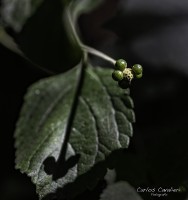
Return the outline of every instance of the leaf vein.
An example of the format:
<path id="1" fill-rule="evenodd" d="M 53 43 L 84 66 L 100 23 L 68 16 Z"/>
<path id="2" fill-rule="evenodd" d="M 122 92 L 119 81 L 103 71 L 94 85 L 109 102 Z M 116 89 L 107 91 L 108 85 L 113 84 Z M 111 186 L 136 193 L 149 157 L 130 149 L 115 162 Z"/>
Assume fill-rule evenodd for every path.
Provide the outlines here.
<path id="1" fill-rule="evenodd" d="M 97 124 L 97 120 L 93 110 L 92 107 L 87 100 L 88 99 L 86 99 L 83 97 L 81 97 L 82 100 L 88 108 L 89 112 L 90 111 L 92 118 L 93 116 L 94 125 L 96 129 L 96 135 L 97 139 L 96 137 L 97 141 L 97 151 L 95 152 L 99 151 L 99 138 L 98 131 L 99 133 L 99 128 Z M 95 163 L 97 155 L 97 152 L 95 156 L 95 160 L 94 163 Z"/>
<path id="2" fill-rule="evenodd" d="M 116 112 L 114 104 L 109 91 L 108 90 L 107 86 L 105 85 L 100 77 L 101 76 L 98 76 L 99 82 L 104 90 L 105 90 L 107 94 L 112 105 L 112 110 L 114 118 L 113 117 L 114 121 L 113 119 L 114 122 L 116 135 L 118 140 L 117 140 L 120 146 L 121 146 L 120 142 L 119 141 L 119 132 L 117 123 L 115 119 L 116 119 L 115 112 Z"/>
<path id="3" fill-rule="evenodd" d="M 42 126 L 47 118 L 52 112 L 54 107 L 60 102 L 63 97 L 63 95 L 66 95 L 68 93 L 69 89 L 69 87 L 65 93 L 63 92 L 59 94 L 56 100 L 57 101 L 52 102 L 51 104 L 45 113 L 42 117 L 40 121 L 39 120 L 39 124 L 36 129 L 36 131 L 38 134 Z M 30 157 L 28 161 L 28 166 L 27 170 L 29 169 L 32 162 L 35 156 L 40 149 L 42 145 L 43 146 L 48 138 L 54 133 L 52 132 L 51 132 L 43 139 L 45 140 L 42 140 L 33 153 Z"/>

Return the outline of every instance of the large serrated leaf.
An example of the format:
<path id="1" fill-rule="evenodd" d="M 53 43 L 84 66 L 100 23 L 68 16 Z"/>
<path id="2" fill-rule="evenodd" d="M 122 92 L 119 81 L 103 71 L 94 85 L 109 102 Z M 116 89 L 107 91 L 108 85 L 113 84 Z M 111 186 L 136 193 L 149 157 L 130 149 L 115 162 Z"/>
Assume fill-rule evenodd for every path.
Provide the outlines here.
<path id="1" fill-rule="evenodd" d="M 133 103 L 129 95 L 129 91 L 120 89 L 111 78 L 111 70 L 98 68 L 87 67 L 85 71 L 82 71 L 80 65 L 66 73 L 52 77 L 44 79 L 32 85 L 29 89 L 25 97 L 25 102 L 22 109 L 15 133 L 16 143 L 15 141 L 16 151 L 16 167 L 31 177 L 34 184 L 36 184 L 37 192 L 41 198 L 56 191 L 56 189 L 74 181 L 75 179 L 89 171 L 92 167 L 100 161 L 104 161 L 111 152 L 120 148 L 126 148 L 129 144 L 129 137 L 132 136 L 132 122 L 134 122 L 134 113 L 132 109 Z M 51 175 L 46 173 L 44 167 L 44 161 L 49 157 L 54 157 L 56 161 L 59 159 L 61 149 L 64 143 L 67 138 L 68 130 L 70 130 L 70 135 L 68 139 L 65 160 L 76 155 L 80 156 L 78 161 L 73 167 L 68 170 L 67 174 L 54 181 Z M 72 108 L 76 106 L 74 114 Z M 74 118 L 70 124 L 70 118 Z"/>

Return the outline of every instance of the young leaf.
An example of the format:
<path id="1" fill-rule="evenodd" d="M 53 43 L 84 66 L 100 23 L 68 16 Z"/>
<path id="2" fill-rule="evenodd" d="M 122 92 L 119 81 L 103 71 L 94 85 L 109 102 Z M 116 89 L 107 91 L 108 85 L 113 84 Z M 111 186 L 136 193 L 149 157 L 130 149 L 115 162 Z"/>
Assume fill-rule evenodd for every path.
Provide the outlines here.
<path id="1" fill-rule="evenodd" d="M 26 0 L 28 1 L 22 0 L 3 0 L 2 2 L 1 15 L 3 19 L 6 24 L 14 29 L 14 31 L 19 32 L 20 32 L 23 26 L 27 20 L 28 20 L 41 4 L 44 1 L 42 0 Z"/>
<path id="2" fill-rule="evenodd" d="M 81 57 L 81 51 L 77 41 L 78 37 L 76 32 L 72 30 L 75 29 L 77 20 L 82 13 L 87 12 L 93 9 L 100 4 L 104 0 L 98 0 L 94 1 L 88 0 L 77 1 L 67 0 L 62 1 L 62 0 L 53 1 L 49 0 L 41 1 L 32 0 L 25 1 L 23 0 L 19 1 L 3 0 L 1 11 L 1 19 L 7 27 L 12 28 L 16 32 L 13 39 L 9 37 L 10 41 L 8 41 L 10 43 L 14 39 L 18 46 L 22 56 L 25 57 L 46 70 L 53 72 L 60 72 L 65 71 L 73 67 L 80 61 Z M 13 48 L 5 42 L 1 40 L 0 42 L 12 51 Z M 74 23 L 70 25 L 70 21 L 68 18 L 67 13 L 70 13 L 71 17 Z"/>
<path id="3" fill-rule="evenodd" d="M 53 72 L 60 72 L 65 71 L 76 65 L 80 61 L 81 57 L 81 51 L 72 31 L 73 30 L 67 27 L 70 27 L 70 22 L 66 20 L 63 16 L 67 7 L 63 4 L 61 0 L 54 1 L 48 0 L 41 2 L 33 3 L 36 1 L 28 1 L 22 5 L 19 1 L 11 1 L 5 0 L 1 9 L 2 16 L 1 17 L 4 24 L 15 31 L 14 39 L 23 55 L 25 57 L 41 67 Z"/>
<path id="4" fill-rule="evenodd" d="M 19 49 L 17 45 L 11 36 L 7 34 L 4 28 L 2 28 L 4 27 L 0 25 L 0 43 L 12 51 L 20 55 L 22 55 L 22 53 Z"/>
<path id="5" fill-rule="evenodd" d="M 74 181 L 75 179 L 89 171 L 95 165 L 106 158 L 111 152 L 120 148 L 126 148 L 129 144 L 129 137 L 132 136 L 132 126 L 131 122 L 134 122 L 133 103 L 129 95 L 129 91 L 120 89 L 111 78 L 111 70 L 106 69 L 87 67 L 84 71 L 78 66 L 64 74 L 44 79 L 32 85 L 29 89 L 25 97 L 25 102 L 22 109 L 15 133 L 16 161 L 16 167 L 31 177 L 34 184 L 36 184 L 37 192 L 41 198 L 56 191 L 56 189 Z M 53 175 L 48 173 L 44 164 L 48 159 L 59 161 L 64 160 L 69 160 L 77 156 L 78 160 L 68 168 L 68 172 L 54 180 L 54 173 L 56 173 L 58 161 L 55 163 L 56 167 L 52 171 L 54 170 Z M 64 170 L 65 165 L 60 165 L 60 171 Z M 91 182 L 99 179 L 96 173 L 95 180 L 88 180 Z M 103 169 L 99 168 L 98 173 Z M 63 152 L 64 158 L 62 156 Z"/>
<path id="6" fill-rule="evenodd" d="M 114 199 L 121 200 L 141 200 L 143 199 L 139 196 L 134 188 L 126 182 L 125 181 L 121 181 L 114 184 L 108 186 L 103 192 L 101 196 L 100 200 L 116 200 Z"/>

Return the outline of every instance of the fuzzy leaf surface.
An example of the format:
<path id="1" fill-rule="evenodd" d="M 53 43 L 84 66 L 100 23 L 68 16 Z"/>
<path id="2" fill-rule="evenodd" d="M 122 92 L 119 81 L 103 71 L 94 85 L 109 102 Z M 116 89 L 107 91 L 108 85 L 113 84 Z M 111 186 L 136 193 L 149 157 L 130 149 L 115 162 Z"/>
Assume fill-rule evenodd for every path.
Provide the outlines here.
<path id="1" fill-rule="evenodd" d="M 33 182 L 36 186 L 37 192 L 41 198 L 50 193 L 54 193 L 56 189 L 74 181 L 75 179 L 89 171 L 95 165 L 100 161 L 104 161 L 109 154 L 113 151 L 122 148 L 127 148 L 129 144 L 129 137 L 132 136 L 132 123 L 135 119 L 132 100 L 129 95 L 129 90 L 121 90 L 111 78 L 111 70 L 107 69 L 88 67 L 85 71 L 80 84 L 80 65 L 67 72 L 62 74 L 41 80 L 30 87 L 25 97 L 25 102 L 22 108 L 15 133 L 16 159 L 16 167 L 31 177 Z M 67 173 L 62 177 L 55 181 L 52 179 L 52 175 L 46 173 L 44 166 L 44 162 L 48 157 L 52 157 L 57 161 L 59 158 L 61 149 L 64 144 L 68 129 L 70 129 L 70 136 L 67 145 L 65 156 L 66 160 L 76 155 L 79 155 L 79 161 L 69 168 Z M 76 111 L 72 114 L 72 108 L 76 103 Z M 70 116 L 74 118 L 70 124 Z M 81 88 L 80 93 L 77 93 L 78 88 Z"/>

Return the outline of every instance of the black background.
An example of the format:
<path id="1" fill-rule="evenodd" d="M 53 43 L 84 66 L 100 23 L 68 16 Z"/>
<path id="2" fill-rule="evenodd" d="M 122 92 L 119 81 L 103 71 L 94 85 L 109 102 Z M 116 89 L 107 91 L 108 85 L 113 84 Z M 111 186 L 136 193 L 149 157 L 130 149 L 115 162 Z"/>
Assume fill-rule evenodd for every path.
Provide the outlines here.
<path id="1" fill-rule="evenodd" d="M 130 1 L 120 1 L 110 0 L 92 13 L 83 15 L 79 21 L 83 40 L 88 44 L 102 50 L 116 59 L 121 58 L 125 58 L 130 66 L 135 63 L 142 63 L 144 70 L 144 75 L 142 79 L 134 82 L 131 87 L 131 95 L 135 103 L 136 122 L 134 125 L 134 135 L 129 149 L 119 153 L 116 165 L 117 177 L 118 180 L 126 180 L 136 188 L 139 186 L 146 187 L 157 187 L 161 186 L 168 187 L 172 186 L 177 187 L 182 186 L 187 189 L 188 172 L 187 174 L 188 160 L 187 142 L 188 140 L 187 113 L 188 109 L 188 94 L 187 90 L 188 82 L 188 57 L 183 52 L 188 52 L 188 48 L 186 27 L 188 26 L 188 7 L 186 1 L 182 1 L 181 7 L 176 1 L 160 1 L 161 3 L 153 8 L 144 0 L 141 7 L 134 0 L 131 8 L 127 6 Z M 47 73 L 33 66 L 28 62 L 23 60 L 20 56 L 16 55 L 4 47 L 0 45 L 1 75 L 1 103 L 0 111 L 1 115 L 0 138 L 1 166 L 1 186 L 0 199 L 4 200 L 27 199 L 37 199 L 35 192 L 35 187 L 30 183 L 30 179 L 23 175 L 18 171 L 14 169 L 14 142 L 13 135 L 15 126 L 27 87 L 32 83 L 43 77 L 50 76 Z M 104 187 L 104 182 L 101 182 L 94 192 L 87 192 L 76 199 L 87 199 L 92 196 L 93 199 L 97 199 L 99 191 Z M 168 199 L 185 199 L 186 192 L 177 196 L 172 194 L 168 195 Z M 109 67 L 107 63 L 101 61 L 94 58 L 92 61 L 105 67 Z M 152 199 L 149 194 L 143 194 L 144 199 Z M 148 46 L 146 42 L 148 37 L 152 41 Z M 125 5 L 125 12 L 122 14 L 123 5 Z"/>

